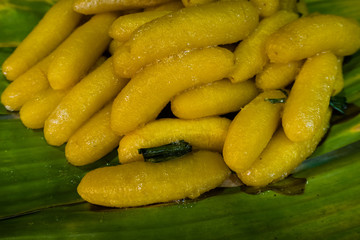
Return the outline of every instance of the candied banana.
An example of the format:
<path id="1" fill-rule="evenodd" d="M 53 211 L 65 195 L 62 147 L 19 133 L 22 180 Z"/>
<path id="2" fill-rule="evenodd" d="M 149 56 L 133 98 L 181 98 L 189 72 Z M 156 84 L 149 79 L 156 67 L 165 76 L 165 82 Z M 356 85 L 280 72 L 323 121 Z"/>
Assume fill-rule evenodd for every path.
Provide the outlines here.
<path id="1" fill-rule="evenodd" d="M 80 196 L 85 200 L 91 203 L 111 207 L 130 207 L 172 201 L 185 198 L 196 198 L 201 194 L 218 186 L 230 175 L 230 171 L 224 162 L 220 154 L 207 151 L 201 151 L 190 153 L 179 158 L 164 162 L 159 163 L 137 162 L 110 167 L 98 168 L 86 174 L 81 181 L 77 189 Z"/>
<path id="2" fill-rule="evenodd" d="M 64 97 L 45 122 L 44 129 L 44 135 L 48 144 L 52 145 L 59 146 L 66 142 L 77 129 L 95 113 L 118 94 L 121 89 L 127 84 L 128 79 L 120 78 L 114 75 L 112 61 L 111 57 L 99 67 L 89 74 L 71 89 L 69 93 Z"/>
<path id="3" fill-rule="evenodd" d="M 117 135 L 111 130 L 110 125 L 110 118 L 112 103 L 112 101 L 105 106 L 105 107 L 95 114 L 76 131 L 69 139 L 66 145 L 65 150 L 65 155 L 68 161 L 72 164 L 76 166 L 81 166 L 95 162 L 103 157 L 111 151 L 116 148 L 120 141 L 121 137 Z"/>
<path id="4" fill-rule="evenodd" d="M 254 31 L 248 38 L 239 43 L 234 52 L 235 56 L 235 66 L 234 70 L 229 77 L 232 82 L 238 82 L 245 81 L 253 77 L 258 73 L 260 73 L 268 61 L 268 58 L 265 51 L 265 45 L 267 40 L 271 34 L 275 32 L 280 28 L 285 25 L 297 19 L 299 17 L 296 13 L 284 11 L 280 11 L 269 17 L 262 20 Z"/>
<path id="5" fill-rule="evenodd" d="M 74 85 L 84 77 L 89 70 L 106 49 L 111 40 L 111 39 L 108 35 L 108 31 L 113 21 L 117 18 L 117 14 L 113 13 L 106 13 L 93 16 L 90 20 L 79 27 L 57 48 L 54 58 L 51 63 L 48 70 L 48 79 L 52 88 L 57 90 L 66 89 Z"/>
<path id="6" fill-rule="evenodd" d="M 207 118 L 203 118 L 191 120 L 175 119 L 162 119 L 156 120 L 147 124 L 143 127 L 131 132 L 123 137 L 120 142 L 118 150 L 119 160 L 122 163 L 126 163 L 134 161 L 143 161 L 144 159 L 142 155 L 138 153 L 138 149 L 145 148 L 156 147 L 178 141 L 183 140 L 192 145 L 193 149 L 204 149 L 214 151 L 221 152 L 230 123 L 229 119 L 217 117 L 209 117 Z"/>
<path id="7" fill-rule="evenodd" d="M 224 160 L 229 167 L 229 168 L 238 173 L 240 173 L 251 167 L 251 166 L 266 146 L 272 137 L 278 126 L 280 121 L 280 114 L 283 107 L 283 103 L 273 103 L 270 101 L 277 101 L 286 97 L 282 91 L 276 90 L 269 90 L 260 94 L 240 111 L 230 125 L 225 141 L 223 151 Z"/>
<path id="8" fill-rule="evenodd" d="M 171 109 L 174 115 L 183 119 L 192 119 L 210 116 L 220 115 L 232 112 L 238 111 L 253 99 L 259 93 L 253 81 L 249 80 L 244 82 L 234 83 L 227 79 L 218 81 L 200 86 L 185 91 L 175 96 L 171 101 Z"/>
<path id="9" fill-rule="evenodd" d="M 307 140 L 313 138 L 321 124 L 328 108 L 338 70 L 338 59 L 333 53 L 328 52 L 326 53 L 322 53 L 308 59 L 305 63 L 296 79 L 285 104 L 282 122 L 285 133 L 290 140 L 295 142 Z"/>
<path id="10" fill-rule="evenodd" d="M 317 130 L 313 138 L 299 142 L 294 142 L 288 139 L 281 127 L 272 138 L 267 146 L 249 169 L 237 174 L 243 183 L 249 186 L 262 187 L 267 185 L 273 182 L 281 180 L 288 176 L 297 166 L 313 153 L 319 143 L 327 131 L 328 130 L 331 113 L 331 109 L 328 108 L 320 126 Z"/>
<path id="11" fill-rule="evenodd" d="M 164 59 L 160 62 L 149 65 L 133 77 L 130 81 L 119 94 L 114 101 L 111 118 L 111 127 L 117 134 L 122 135 L 134 130 L 150 121 L 154 120 L 166 105 L 176 94 L 194 86 L 211 82 L 222 79 L 232 70 L 234 57 L 232 53 L 225 48 L 215 47 L 209 47 L 211 48 L 197 49 Z"/>
<path id="12" fill-rule="evenodd" d="M 134 9 L 141 9 L 146 7 L 155 6 L 159 4 L 170 2 L 172 0 L 99 0 L 93 1 L 95 0 L 73 0 L 73 9 L 77 12 L 84 14 L 94 14 L 114 11 Z"/>
<path id="13" fill-rule="evenodd" d="M 38 24 L 32 31 L 20 44 L 10 56 L 5 61 L 2 66 L 2 71 L 8 80 L 14 80 L 24 73 L 42 59 L 52 52 L 73 30 L 79 23 L 82 15 L 77 13 L 72 10 L 72 0 L 60 0 L 49 10 Z"/>
<path id="14" fill-rule="evenodd" d="M 109 36 L 116 40 L 121 41 L 126 41 L 130 39 L 132 33 L 138 28 L 144 24 L 158 18 L 168 14 L 172 12 L 173 11 L 145 11 L 147 12 L 142 12 L 130 14 L 125 15 L 121 16 L 114 21 L 109 30 Z"/>
<path id="15" fill-rule="evenodd" d="M 279 0 L 250 0 L 250 2 L 254 4 L 257 8 L 261 17 L 268 17 L 274 14 L 278 11 L 280 7 L 280 3 Z"/>
<path id="16" fill-rule="evenodd" d="M 46 57 L 21 75 L 6 88 L 3 92 L 1 96 L 1 102 L 7 110 L 12 111 L 17 111 L 28 101 L 35 95 L 42 91 L 50 87 L 47 77 L 47 71 L 50 64 L 54 56 L 54 52 Z"/>
<path id="17" fill-rule="evenodd" d="M 355 20 L 333 15 L 310 15 L 312 16 L 303 17 L 288 24 L 275 33 L 271 35 L 266 45 L 266 51 L 271 62 L 285 63 L 304 59 L 325 51 L 331 51 L 338 56 L 344 56 L 354 54 L 360 47 L 360 26 Z"/>
<path id="18" fill-rule="evenodd" d="M 294 81 L 301 68 L 303 61 L 295 61 L 287 63 L 269 63 L 264 67 L 263 71 L 257 74 L 255 79 L 257 87 L 264 90 L 269 89 L 280 89 L 284 88 Z"/>
<path id="19" fill-rule="evenodd" d="M 49 87 L 49 88 L 37 94 L 23 105 L 20 110 L 20 118 L 23 124 L 27 127 L 33 129 L 39 129 L 44 127 L 44 123 L 51 113 L 56 107 L 63 98 L 69 91 L 69 89 L 63 90 L 55 90 Z"/>
<path id="20" fill-rule="evenodd" d="M 117 75 L 124 77 L 131 77 L 144 66 L 162 58 L 190 49 L 232 43 L 236 42 L 245 38 L 253 31 L 258 24 L 258 16 L 257 11 L 251 3 L 243 0 L 237 1 L 223 1 L 186 8 L 180 10 L 156 19 L 139 27 L 125 44 L 114 53 L 114 67 Z"/>

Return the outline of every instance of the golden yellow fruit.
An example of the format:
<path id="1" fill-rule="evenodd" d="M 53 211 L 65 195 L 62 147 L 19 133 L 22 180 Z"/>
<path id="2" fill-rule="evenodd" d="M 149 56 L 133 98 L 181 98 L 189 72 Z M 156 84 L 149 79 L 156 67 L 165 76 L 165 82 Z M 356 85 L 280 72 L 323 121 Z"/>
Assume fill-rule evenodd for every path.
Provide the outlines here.
<path id="1" fill-rule="evenodd" d="M 3 92 L 1 96 L 1 102 L 7 110 L 12 111 L 18 111 L 26 101 L 27 103 L 33 96 L 46 89 L 49 88 L 49 84 L 46 73 L 54 55 L 53 53 L 46 57 L 21 75 L 6 88 Z"/>
<path id="2" fill-rule="evenodd" d="M 84 14 L 94 14 L 108 12 L 121 10 L 136 9 L 141 9 L 146 7 L 153 6 L 163 3 L 169 2 L 172 0 L 95 0 L 97 1 L 91 0 L 73 0 L 73 9 L 77 12 Z"/>
<path id="3" fill-rule="evenodd" d="M 119 143 L 121 137 L 117 135 L 111 130 L 110 125 L 110 116 L 111 112 L 112 102 L 107 104 L 104 108 L 95 114 L 76 131 L 69 139 L 66 145 L 65 150 L 65 155 L 68 161 L 72 164 L 76 166 L 81 166 L 92 163 L 98 160 L 103 157 L 114 149 Z"/>
<path id="4" fill-rule="evenodd" d="M 285 133 L 291 141 L 304 141 L 313 138 L 320 127 L 328 107 L 338 69 L 338 58 L 333 54 L 328 52 L 320 54 L 308 59 L 304 64 L 294 83 L 284 107 L 282 123 Z"/>
<path id="5" fill-rule="evenodd" d="M 44 129 L 45 140 L 49 143 L 47 144 L 59 146 L 66 142 L 75 131 L 96 112 L 102 108 L 107 103 L 116 96 L 121 89 L 127 84 L 128 79 L 119 78 L 115 76 L 113 70 L 112 59 L 110 58 L 99 67 L 89 74 L 71 89 L 71 90 L 62 100 L 45 122 Z"/>
<path id="6" fill-rule="evenodd" d="M 260 22 L 258 26 L 250 36 L 241 42 L 239 44 L 236 48 L 234 53 L 235 55 L 235 66 L 234 70 L 229 77 L 232 82 L 238 82 L 245 81 L 253 77 L 257 74 L 260 73 L 268 61 L 268 58 L 266 54 L 265 49 L 266 42 L 270 35 L 276 31 L 283 26 L 297 19 L 299 17 L 296 13 L 284 11 L 278 11 L 278 12 L 269 17 L 264 19 Z"/>
<path id="7" fill-rule="evenodd" d="M 333 88 L 332 96 L 334 96 L 341 92 L 344 86 L 344 82 L 343 73 L 342 69 L 343 57 L 338 57 L 337 74 L 335 78 L 335 80 Z"/>
<path id="8" fill-rule="evenodd" d="M 80 196 L 85 200 L 91 203 L 104 206 L 115 207 L 131 207 L 166 202 L 187 198 L 196 198 L 201 194 L 218 186 L 230 175 L 230 171 L 225 164 L 220 154 L 206 151 L 201 151 L 194 153 L 190 153 L 179 158 L 159 163 L 137 162 L 111 167 L 98 168 L 86 174 L 80 183 L 77 190 Z"/>
<path id="9" fill-rule="evenodd" d="M 108 58 L 104 56 L 100 56 L 96 61 L 92 67 L 90 68 L 89 73 L 91 72 L 102 65 L 107 59 Z"/>
<path id="10" fill-rule="evenodd" d="M 81 19 L 81 15 L 72 10 L 72 0 L 60 0 L 49 10 L 38 24 L 19 45 L 15 50 L 5 61 L 2 66 L 2 71 L 8 80 L 14 80 L 24 73 L 38 62 L 49 54 L 69 35 L 78 24 Z"/>
<path id="11" fill-rule="evenodd" d="M 271 91 L 266 91 L 260 94 L 240 111 L 230 125 L 225 141 L 223 151 L 224 160 L 229 167 L 229 168 L 238 173 L 242 172 L 250 168 L 266 146 L 267 145 L 278 126 L 280 121 L 280 115 L 283 105 L 282 103 L 272 103 L 267 99 L 281 99 L 285 97 L 284 93 L 278 90 L 269 90 Z"/>
<path id="12" fill-rule="evenodd" d="M 20 110 L 20 118 L 23 124 L 27 127 L 32 129 L 36 129 L 43 128 L 46 120 L 62 99 L 70 90 L 56 90 L 49 88 L 37 94 L 23 105 Z"/>
<path id="13" fill-rule="evenodd" d="M 124 135 L 129 132 L 132 131 L 150 121 L 154 120 L 166 105 L 176 94 L 194 86 L 211 82 L 222 79 L 232 70 L 233 64 L 233 54 L 229 51 L 223 48 L 213 47 L 184 52 L 184 53 L 164 59 L 161 61 L 148 66 L 134 76 L 119 94 L 114 101 L 111 118 L 111 128 L 119 135 Z"/>
<path id="14" fill-rule="evenodd" d="M 255 97 L 259 93 L 253 81 L 248 81 L 236 83 L 232 83 L 227 79 L 218 81 L 200 86 L 185 91 L 175 96 L 171 101 L 171 109 L 174 115 L 183 119 L 192 119 L 210 116 L 220 115 L 232 112 L 238 111 Z"/>
<path id="15" fill-rule="evenodd" d="M 314 56 L 318 53 L 326 51 L 331 51 L 338 56 L 344 56 L 354 54 L 360 47 L 360 26 L 355 20 L 333 15 L 310 15 L 312 16 L 303 17 L 285 26 L 271 36 L 267 42 L 266 49 L 267 54 L 271 62 L 287 63 L 287 62 L 299 60 Z"/>
<path id="16" fill-rule="evenodd" d="M 94 15 L 90 20 L 79 27 L 59 46 L 53 60 L 50 65 L 48 71 L 48 79 L 52 88 L 57 90 L 69 88 L 76 84 L 80 79 L 84 77 L 91 67 L 107 48 L 111 40 L 107 33 L 113 21 L 117 18 L 117 14 L 113 13 Z"/>
<path id="17" fill-rule="evenodd" d="M 247 1 L 241 0 L 239 1 L 223 1 L 186 8 L 180 10 L 164 16 L 143 25 L 137 29 L 123 47 L 117 50 L 114 55 L 114 65 L 116 73 L 120 76 L 125 77 L 131 77 L 140 69 L 144 66 L 162 58 L 178 53 L 184 50 L 237 42 L 245 38 L 254 30 L 258 23 L 258 17 L 257 10 Z"/>
<path id="18" fill-rule="evenodd" d="M 279 0 L 279 10 L 284 10 L 288 11 L 297 12 L 296 2 L 297 4 L 298 0 L 297 0 Z"/>
<path id="19" fill-rule="evenodd" d="M 112 40 L 109 45 L 109 46 L 108 50 L 111 55 L 113 55 L 117 49 L 121 47 L 124 43 L 124 42 L 116 40 Z"/>
<path id="20" fill-rule="evenodd" d="M 279 0 L 279 10 L 283 10 L 295 12 L 300 14 L 300 16 L 306 16 L 309 14 L 305 0 Z"/>
<path id="21" fill-rule="evenodd" d="M 264 90 L 269 89 L 279 89 L 284 88 L 294 81 L 301 68 L 303 61 L 295 61 L 287 63 L 269 63 L 264 67 L 263 71 L 256 75 L 256 86 L 259 88 Z"/>
<path id="22" fill-rule="evenodd" d="M 230 124 L 230 120 L 225 118 L 215 117 L 211 117 L 205 118 L 191 120 L 173 119 L 162 119 L 156 120 L 147 124 L 143 127 L 131 132 L 123 137 L 120 142 L 118 150 L 119 160 L 122 163 L 126 163 L 136 161 L 143 161 L 144 159 L 142 155 L 138 153 L 138 149 L 143 148 L 147 148 L 160 146 L 181 140 L 188 142 L 195 149 L 211 150 L 221 152 L 228 128 Z"/>
<path id="23" fill-rule="evenodd" d="M 279 10 L 280 6 L 279 0 L 250 0 L 250 2 L 256 6 L 259 12 L 259 15 L 263 17 L 268 17 L 274 14 Z"/>
<path id="24" fill-rule="evenodd" d="M 138 28 L 142 25 L 155 19 L 171 13 L 173 11 L 149 11 L 145 12 L 142 12 L 130 14 L 125 15 L 121 16 L 114 21 L 109 30 L 109 36 L 114 39 L 120 41 L 126 41 L 130 39 L 132 33 Z"/>
<path id="25" fill-rule="evenodd" d="M 172 0 L 174 1 L 169 2 L 154 6 L 150 7 L 146 7 L 144 10 L 144 12 L 149 11 L 175 11 L 180 9 L 184 7 L 184 6 L 181 1 L 176 0 Z"/>
<path id="26" fill-rule="evenodd" d="M 198 5 L 209 3 L 217 1 L 215 0 L 182 0 L 183 5 L 186 7 L 188 7 Z"/>
<path id="27" fill-rule="evenodd" d="M 327 131 L 331 114 L 331 109 L 328 108 L 320 126 L 317 130 L 313 138 L 299 142 L 294 142 L 288 139 L 284 133 L 283 129 L 279 129 L 271 139 L 268 145 L 253 164 L 250 169 L 240 173 L 238 175 L 242 182 L 246 184 L 246 185 L 260 187 L 265 186 L 271 183 L 282 179 L 286 177 L 302 162 L 313 153 L 320 141 Z"/>

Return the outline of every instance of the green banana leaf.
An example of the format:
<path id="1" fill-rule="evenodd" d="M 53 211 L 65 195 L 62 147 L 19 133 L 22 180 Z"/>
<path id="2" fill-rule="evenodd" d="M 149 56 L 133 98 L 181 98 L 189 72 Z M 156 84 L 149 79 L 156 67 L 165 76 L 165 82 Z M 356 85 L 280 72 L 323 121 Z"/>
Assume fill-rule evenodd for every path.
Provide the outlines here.
<path id="1" fill-rule="evenodd" d="M 350 17 L 355 19 L 360 22 L 359 7 L 359 1 L 355 0 L 305 0 L 310 11 L 312 13 L 316 12 L 326 14 L 332 14 L 346 17 Z"/>
<path id="2" fill-rule="evenodd" d="M 1 223 L 0 228 L 4 238 L 13 239 L 18 239 L 30 237 L 34 239 L 65 239 L 69 238 L 80 239 L 108 239 L 112 237 L 128 239 L 233 239 L 237 238 L 242 239 L 360 239 L 360 206 L 359 202 L 360 182 L 358 171 L 360 164 L 357 154 L 347 154 L 343 157 L 335 159 L 328 164 L 299 173 L 297 177 L 306 177 L 308 181 L 304 195 L 288 196 L 269 191 L 258 195 L 245 194 L 237 189 L 226 189 L 222 192 L 210 197 L 196 201 L 185 202 L 162 206 L 154 206 L 143 208 L 115 209 L 109 209 L 93 206 L 87 203 L 50 208 L 34 214 L 6 220 Z M 358 142 L 353 148 L 360 148 Z"/>
<path id="3" fill-rule="evenodd" d="M 360 102 L 360 51 L 353 56 L 345 59 L 344 70 L 345 88 L 341 95 L 346 96 L 351 104 L 345 115 L 334 116 L 332 126 L 324 142 L 319 146 L 314 155 L 297 168 L 292 178 L 264 189 L 249 189 L 243 187 L 216 189 L 193 201 L 187 200 L 138 208 L 116 209 L 99 207 L 83 202 L 76 192 L 76 187 L 83 175 L 90 170 L 102 166 L 117 164 L 116 150 L 100 161 L 85 167 L 75 167 L 67 163 L 64 154 L 64 147 L 53 147 L 46 144 L 42 131 L 26 129 L 18 118 L 18 114 L 11 114 L 0 106 L 0 239 L 106 239 L 112 237 L 125 237 L 129 239 L 138 239 L 142 237 L 149 239 L 219 239 L 240 237 L 244 239 L 360 239 L 360 176 L 357 171 L 360 167 L 360 111 L 358 107 Z M 0 1 L 0 63 L 11 53 L 18 42 L 23 39 L 54 1 L 38 0 L 14 0 Z M 360 19 L 358 0 L 307 0 L 311 12 L 330 13 Z M 0 94 L 9 83 L 0 75 Z M 296 195 L 287 195 L 293 187 L 302 190 Z M 297 179 L 302 179 L 299 184 Z M 22 26 L 16 26 L 21 22 Z M 256 192 L 260 194 L 248 194 Z"/>
<path id="4" fill-rule="evenodd" d="M 357 80 L 360 78 L 360 52 L 357 52 L 357 53 L 353 55 L 349 61 L 344 65 L 344 79 L 346 79 L 344 86 L 344 89 L 341 94 L 347 98 L 347 102 L 352 103 L 358 106 L 360 106 L 360 81 Z"/>
<path id="5" fill-rule="evenodd" d="M 0 63 L 4 62 L 5 59 L 11 54 L 14 49 L 15 48 L 0 48 Z M 2 73 L 2 70 L 0 73 L 0 92 L 2 93 L 3 91 L 9 84 L 5 77 Z M 1 103 L 0 105 L 0 115 L 5 114 L 9 114 L 9 113 Z M 1 66 L 0 68 L 1 70 Z"/>
<path id="6" fill-rule="evenodd" d="M 36 131 L 25 129 L 19 119 L 1 119 L 0 124 L 0 161 L 1 165 L 0 170 L 0 191 L 2 196 L 0 199 L 0 219 L 11 216 L 33 211 L 52 206 L 73 203 L 82 201 L 76 191 L 76 188 L 83 175 L 90 170 L 101 166 L 110 165 L 117 161 L 115 151 L 94 164 L 83 167 L 74 167 L 65 160 L 64 155 L 64 147 L 52 147 L 46 144 L 42 131 Z"/>
<path id="7" fill-rule="evenodd" d="M 47 0 L 2 0 L 0 3 L 0 47 L 16 47 L 22 40 L 32 29 L 42 17 L 55 1 Z"/>

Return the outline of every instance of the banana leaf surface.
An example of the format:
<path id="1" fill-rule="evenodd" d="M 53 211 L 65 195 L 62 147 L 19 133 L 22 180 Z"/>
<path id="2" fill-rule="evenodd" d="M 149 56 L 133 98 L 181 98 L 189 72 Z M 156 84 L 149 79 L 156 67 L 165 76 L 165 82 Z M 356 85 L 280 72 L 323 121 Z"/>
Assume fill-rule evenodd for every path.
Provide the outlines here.
<path id="1" fill-rule="evenodd" d="M 46 144 L 41 130 L 31 130 L 24 127 L 16 114 L 8 112 L 1 105 L 0 110 L 0 239 L 106 239 L 113 237 L 131 239 L 223 239 L 227 238 L 258 239 L 360 239 L 360 150 L 360 52 L 344 60 L 345 88 L 340 94 L 348 99 L 349 107 L 342 116 L 334 114 L 331 128 L 327 136 L 312 156 L 296 169 L 292 177 L 263 189 L 254 189 L 241 186 L 233 188 L 219 188 L 205 194 L 196 200 L 186 200 L 137 208 L 116 209 L 99 207 L 84 202 L 76 192 L 77 185 L 86 172 L 97 167 L 117 164 L 116 150 L 97 162 L 87 167 L 75 167 L 67 163 L 64 154 L 64 147 L 53 147 Z M 8 0 L 0 2 L 0 62 L 3 62 L 55 1 L 37 0 Z M 354 18 L 360 21 L 360 6 L 357 0 L 307 0 L 310 12 L 330 13 Z M 9 84 L 3 75 L 0 75 L 0 93 Z"/>

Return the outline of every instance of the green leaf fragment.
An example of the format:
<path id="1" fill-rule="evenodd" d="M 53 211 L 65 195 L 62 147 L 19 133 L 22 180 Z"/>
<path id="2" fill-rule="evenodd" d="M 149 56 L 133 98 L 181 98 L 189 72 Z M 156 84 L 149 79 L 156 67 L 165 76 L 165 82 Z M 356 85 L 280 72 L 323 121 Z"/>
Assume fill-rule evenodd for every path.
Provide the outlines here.
<path id="1" fill-rule="evenodd" d="M 143 155 L 145 161 L 148 162 L 156 163 L 165 161 L 178 157 L 182 156 L 192 151 L 192 146 L 188 143 L 183 140 L 179 140 L 181 141 L 172 142 L 172 143 L 156 147 L 148 148 L 144 148 L 138 149 L 138 153 Z"/>
<path id="2" fill-rule="evenodd" d="M 283 89 L 277 89 L 280 91 L 287 97 L 288 97 L 288 93 L 289 94 L 287 90 Z"/>
<path id="3" fill-rule="evenodd" d="M 47 10 L 50 8 L 54 1 L 50 1 L 10 0 L 3 0 L 0 4 L 0 47 L 16 47 L 27 35 L 41 19 Z"/>
<path id="4" fill-rule="evenodd" d="M 25 213 L 39 210 L 47 207 L 66 204 L 83 201 L 77 193 L 76 188 L 84 174 L 93 169 L 110 164 L 118 163 L 116 152 L 108 155 L 100 161 L 88 166 L 82 167 L 75 167 L 68 163 L 64 154 L 64 147 L 54 147 L 47 145 L 44 139 L 42 131 L 36 131 L 25 128 L 22 124 L 19 119 L 6 119 L 2 118 L 0 123 L 0 206 L 5 206 L 0 208 L 0 219 Z"/>
<path id="5" fill-rule="evenodd" d="M 284 103 L 286 102 L 286 98 L 265 98 L 264 100 L 269 102 L 273 104 L 280 103 Z"/>
<path id="6" fill-rule="evenodd" d="M 357 0 L 306 0 L 307 6 L 309 10 L 309 12 L 319 12 L 325 14 L 332 14 L 346 17 L 353 18 L 359 21 L 360 21 L 360 14 L 359 16 L 360 8 L 359 1 Z"/>
<path id="7" fill-rule="evenodd" d="M 330 105 L 333 109 L 342 114 L 345 114 L 345 109 L 346 111 L 347 107 L 346 97 L 340 96 L 332 96 L 330 99 Z"/>
<path id="8" fill-rule="evenodd" d="M 0 48 L 0 63 L 1 63 L 13 52 L 14 48 Z M 0 96 L 2 93 L 9 84 L 9 81 L 7 81 L 4 75 L 3 76 L 1 65 L 0 66 Z M 1 103 L 0 105 L 0 115 L 7 114 L 11 113 L 10 112 L 6 110 L 6 109 Z"/>

